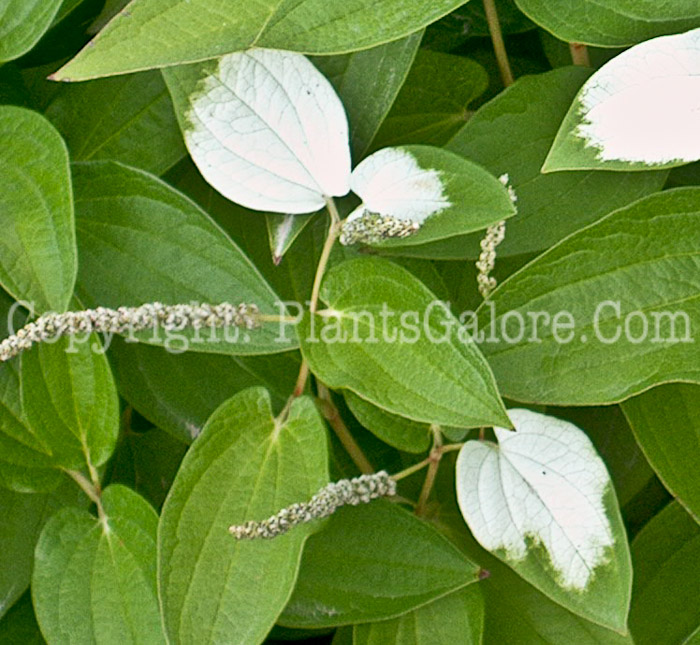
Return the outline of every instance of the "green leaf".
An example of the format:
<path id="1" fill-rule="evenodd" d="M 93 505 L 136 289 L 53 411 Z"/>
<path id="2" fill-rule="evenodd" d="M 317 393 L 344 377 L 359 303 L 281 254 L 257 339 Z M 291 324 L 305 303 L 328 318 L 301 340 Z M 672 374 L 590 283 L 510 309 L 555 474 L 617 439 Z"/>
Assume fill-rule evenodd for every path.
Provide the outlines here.
<path id="1" fill-rule="evenodd" d="M 430 431 L 430 424 L 417 422 L 391 414 L 367 401 L 348 389 L 344 393 L 345 400 L 350 410 L 360 423 L 384 442 L 400 450 L 413 453 L 419 453 L 427 451 L 430 447 L 431 436 Z"/>
<path id="2" fill-rule="evenodd" d="M 4 614 L 22 594 L 29 585 L 34 557 L 34 548 L 40 533 L 47 519 L 56 511 L 66 506 L 85 506 L 87 499 L 82 492 L 64 476 L 62 486 L 48 494 L 36 494 L 16 493 L 0 487 L 0 504 L 3 520 L 0 524 L 0 587 L 0 617 Z M 2 639 L 0 629 L 0 642 L 7 642 Z"/>
<path id="3" fill-rule="evenodd" d="M 478 542 L 556 602 L 594 622 L 625 634 L 631 592 L 632 570 L 627 540 L 614 489 L 605 465 L 584 433 L 571 423 L 524 409 L 512 409 L 508 412 L 517 432 L 494 428 L 498 444 L 482 441 L 468 441 L 460 451 L 456 468 L 457 494 L 460 510 Z"/>
<path id="4" fill-rule="evenodd" d="M 539 591 L 493 555 L 479 545 L 467 528 L 457 504 L 453 468 L 455 452 L 444 456 L 435 487 L 438 505 L 436 522 L 459 547 L 488 574 L 478 584 L 483 593 L 486 607 L 485 618 L 484 643 L 496 643 L 568 645 L 634 645 L 630 635 L 625 636 L 584 619 L 561 606 Z"/>
<path id="5" fill-rule="evenodd" d="M 544 643 L 553 645 L 634 645 L 632 638 L 587 621 L 555 603 L 500 562 L 481 553 L 478 561 L 488 568 L 490 576 L 480 584 L 486 600 L 486 621 L 484 643 Z"/>
<path id="6" fill-rule="evenodd" d="M 413 145 L 380 149 L 362 161 L 353 171 L 350 183 L 352 189 L 364 202 L 347 217 L 346 223 L 378 216 L 391 218 L 415 227 L 408 236 L 388 238 L 380 234 L 374 235 L 370 224 L 366 226 L 370 235 L 367 241 L 374 246 L 391 249 L 430 242 L 481 229 L 514 215 L 515 209 L 506 189 L 499 180 L 479 166 L 451 152 L 432 146 Z M 341 242 L 350 244 L 353 240 L 341 237 Z"/>
<path id="7" fill-rule="evenodd" d="M 655 516 L 641 531 L 632 543 L 632 553 L 635 571 L 633 599 L 630 615 L 630 629 L 637 645 L 655 645 L 659 643 L 697 643 L 700 630 L 700 606 L 694 600 L 700 593 L 700 526 L 676 503 L 672 503 Z"/>
<path id="8" fill-rule="evenodd" d="M 656 36 L 684 31 L 698 25 L 700 10 L 695 0 L 675 0 L 669 3 L 658 2 L 654 0 L 578 0 L 574 3 L 564 0 L 515 0 L 516 4 L 528 17 L 561 40 L 603 47 L 621 47 L 631 45 Z"/>
<path id="9" fill-rule="evenodd" d="M 329 271 L 321 288 L 321 298 L 329 307 L 326 313 L 305 316 L 297 328 L 303 354 L 315 374 L 330 387 L 347 389 L 387 411 L 416 421 L 460 427 L 474 427 L 497 424 L 509 424 L 489 367 L 471 340 L 458 333 L 458 321 L 446 310 L 426 287 L 406 270 L 388 261 L 376 258 L 361 258 L 345 262 Z M 437 337 L 447 342 L 432 342 Z"/>
<path id="10" fill-rule="evenodd" d="M 14 605 L 13 605 L 8 613 L 0 622 L 0 641 L 7 645 L 45 645 L 46 642 L 42 636 L 33 611 L 31 597 L 28 592 Z"/>
<path id="11" fill-rule="evenodd" d="M 378 500 L 368 505 L 342 508 L 332 516 L 324 530 L 310 539 L 305 549 L 298 581 L 291 599 L 280 619 L 280 624 L 291 627 L 324 627 L 382 620 L 398 616 L 477 581 L 479 569 L 431 526 L 396 505 L 384 500 Z"/>
<path id="12" fill-rule="evenodd" d="M 660 386 L 624 402 L 622 408 L 646 457 L 668 490 L 680 501 L 696 520 L 700 523 L 700 462 L 696 448 L 700 445 L 700 386 L 679 383 Z"/>
<path id="13" fill-rule="evenodd" d="M 286 51 L 254 49 L 230 54 L 215 61 L 163 71 L 164 77 L 171 93 L 184 138 L 193 160 L 208 183 L 227 198 L 250 209 L 288 214 L 313 213 L 324 207 L 328 198 L 348 194 L 351 168 L 347 117 L 342 104 L 329 81 L 302 54 Z"/>
<path id="14" fill-rule="evenodd" d="M 617 56 L 600 68 L 582 87 L 564 120 L 542 169 L 543 172 L 584 169 L 633 170 L 674 167 L 700 159 L 700 143 L 687 132 L 696 132 L 699 126 L 700 100 L 697 87 L 700 70 L 700 28 L 686 33 L 656 38 L 637 45 Z M 630 115 L 630 105 L 635 107 Z"/>
<path id="15" fill-rule="evenodd" d="M 175 187 L 196 201 L 224 230 L 250 259 L 258 270 L 273 288 L 276 294 L 286 300 L 297 302 L 290 305 L 290 314 L 299 314 L 296 303 L 305 303 L 311 292 L 316 267 L 326 238 L 328 226 L 328 215 L 324 213 L 312 218 L 308 225 L 304 228 L 279 265 L 274 264 L 270 250 L 269 237 L 265 226 L 261 226 L 261 213 L 246 209 L 225 198 L 204 181 L 194 164 L 187 158 L 173 170 L 169 179 Z"/>
<path id="16" fill-rule="evenodd" d="M 106 26 L 95 40 L 55 75 L 56 80 L 79 80 L 204 60 L 255 46 L 296 51 L 315 54 L 337 54 L 366 49 L 405 37 L 419 30 L 463 4 L 465 0 L 384 0 L 379 3 L 368 0 L 351 0 L 341 3 L 329 3 L 322 0 L 296 0 L 291 3 L 286 0 L 233 0 L 224 7 L 214 0 L 135 0 Z"/>
<path id="17" fill-rule="evenodd" d="M 677 380 L 700 381 L 698 344 L 693 342 L 693 324 L 700 316 L 700 237 L 692 234 L 700 223 L 700 188 L 681 188 L 649 196 L 613 213 L 563 240 L 502 283 L 477 313 L 481 347 L 504 395 L 516 400 L 561 405 L 600 405 L 621 401 L 657 384 Z"/>
<path id="18" fill-rule="evenodd" d="M 278 299 L 257 270 L 241 251 L 209 216 L 186 197 L 152 175 L 114 162 L 86 162 L 74 166 L 74 180 L 78 237 L 81 256 L 77 293 L 86 304 L 116 307 L 158 301 L 173 304 L 195 301 L 212 303 L 225 302 L 256 304 L 262 313 L 279 315 Z M 290 349 L 291 341 L 278 340 L 278 325 L 272 324 L 250 332 L 241 332 L 236 328 L 210 335 L 188 330 L 165 335 L 146 332 L 134 336 L 145 342 L 164 345 L 171 350 L 242 354 L 274 353 Z"/>
<path id="19" fill-rule="evenodd" d="M 565 67 L 541 74 L 520 78 L 514 84 L 478 110 L 448 144 L 447 149 L 481 165 L 496 176 L 507 174 L 517 197 L 517 215 L 507 222 L 505 239 L 498 248 L 498 257 L 528 253 L 545 249 L 571 233 L 612 211 L 662 188 L 667 175 L 664 171 L 617 173 L 590 171 L 542 174 L 540 170 L 560 124 L 578 90 L 591 72 L 581 67 Z M 477 259 L 481 251 L 480 244 L 483 233 L 458 237 L 409 250 L 423 257 L 466 258 Z"/>
<path id="20" fill-rule="evenodd" d="M 113 452 L 119 432 L 119 406 L 116 386 L 107 360 L 97 335 L 83 337 L 78 344 L 65 338 L 51 344 L 40 344 L 21 356 L 21 397 L 28 424 L 36 440 L 42 444 L 53 465 L 58 468 L 82 470 L 91 465 L 96 467 L 105 463 Z"/>
<path id="21" fill-rule="evenodd" d="M 42 442 L 37 439 L 30 428 L 23 412 L 20 398 L 19 367 L 18 362 L 0 365 L 0 485 L 18 492 L 43 492 L 52 490 L 58 486 L 63 477 L 62 473 L 53 467 L 53 461 Z"/>
<path id="22" fill-rule="evenodd" d="M 396 98 L 402 85 L 405 81 L 420 45 L 423 32 L 419 31 L 405 38 L 365 50 L 342 55 L 313 57 L 312 62 L 331 82 L 345 107 L 350 125 L 350 140 L 353 159 L 359 160 L 364 156 Z"/>
<path id="23" fill-rule="evenodd" d="M 313 219 L 314 215 L 302 215 L 267 213 L 265 217 L 273 263 L 278 265 L 286 253 L 309 223 Z"/>
<path id="24" fill-rule="evenodd" d="M 65 311 L 72 295 L 77 269 L 73 207 L 67 149 L 59 134 L 40 114 L 13 106 L 2 106 L 0 110 L 0 173 L 3 177 L 5 189 L 0 200 L 0 222 L 3 232 L 0 242 L 0 283 L 15 299 L 29 301 L 40 313 L 48 310 Z"/>
<path id="25" fill-rule="evenodd" d="M 51 24 L 61 5 L 62 0 L 0 0 L 0 15 L 2 19 L 0 23 L 0 63 L 17 58 L 31 49 L 38 41 Z"/>
<path id="26" fill-rule="evenodd" d="M 49 491 L 57 487 L 64 477 L 59 471 L 53 468 L 51 458 L 45 451 L 44 446 L 34 435 L 28 424 L 22 409 L 20 393 L 20 364 L 19 359 L 0 364 L 0 486 L 20 492 Z M 0 336 L 4 337 L 9 334 L 8 325 L 18 328 L 23 325 L 25 316 L 13 309 L 14 302 L 4 291 L 0 290 Z"/>
<path id="27" fill-rule="evenodd" d="M 481 645 L 484 619 L 484 602 L 479 586 L 470 586 L 464 589 L 439 599 L 429 604 L 394 619 L 353 626 L 354 645 L 385 645 L 389 643 L 396 645 L 453 645 L 457 643 L 465 645 Z"/>
<path id="28" fill-rule="evenodd" d="M 110 159 L 141 168 L 158 175 L 163 173 L 186 154 L 169 95 L 160 73 L 155 71 L 75 85 L 63 85 L 46 110 L 46 115 L 64 136 L 70 150 L 72 161 L 85 161 L 97 159 Z"/>
<path id="29" fill-rule="evenodd" d="M 46 524 L 37 545 L 32 583 L 34 606 L 42 632 L 50 643 L 58 645 L 65 643 L 141 643 L 148 645 L 164 643 L 156 592 L 156 543 L 157 515 L 151 506 L 136 493 L 120 485 L 112 485 L 103 492 L 102 501 L 106 518 L 99 519 L 79 509 L 62 509 Z"/>
<path id="30" fill-rule="evenodd" d="M 485 92 L 488 86 L 488 75 L 481 65 L 465 57 L 422 49 L 418 53 L 415 61 L 387 118 L 383 123 L 373 143 L 374 148 L 412 143 L 443 145 L 469 118 L 468 105 Z"/>
<path id="31" fill-rule="evenodd" d="M 306 524 L 272 540 L 236 541 L 227 530 L 230 525 L 265 519 L 289 504 L 309 500 L 328 480 L 325 428 L 312 401 L 306 397 L 294 400 L 286 422 L 272 418 L 269 396 L 262 388 L 251 388 L 232 397 L 215 412 L 185 458 L 163 508 L 159 530 L 159 585 L 164 622 L 171 643 L 196 642 L 261 643 L 289 598 L 296 578 L 304 542 L 314 529 Z"/>
<path id="32" fill-rule="evenodd" d="M 231 356 L 196 353 L 175 354 L 144 344 L 129 344 L 115 337 L 110 348 L 110 357 L 115 370 L 120 394 L 141 414 L 153 423 L 188 444 L 198 435 L 214 410 L 234 393 L 255 385 L 264 384 L 271 393 L 275 409 L 281 409 L 294 388 L 300 364 L 298 354 L 289 352 L 273 355 L 253 356 Z"/>

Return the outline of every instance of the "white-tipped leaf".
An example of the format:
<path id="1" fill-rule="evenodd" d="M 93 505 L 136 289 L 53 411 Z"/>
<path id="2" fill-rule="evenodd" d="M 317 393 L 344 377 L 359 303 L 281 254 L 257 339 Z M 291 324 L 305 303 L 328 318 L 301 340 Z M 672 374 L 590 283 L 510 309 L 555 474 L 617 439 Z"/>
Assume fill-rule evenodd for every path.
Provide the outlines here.
<path id="1" fill-rule="evenodd" d="M 613 59 L 596 72 L 581 89 L 561 127 L 544 166 L 543 171 L 604 168 L 622 170 L 672 167 L 700 159 L 700 28 L 681 34 L 654 38 L 629 49 Z"/>
<path id="2" fill-rule="evenodd" d="M 399 148 L 385 148 L 364 159 L 354 170 L 351 177 L 351 188 L 363 201 L 366 209 L 387 216 L 414 221 L 421 224 L 430 216 L 440 212 L 451 206 L 439 171 L 433 168 L 421 167 L 415 156 L 405 149 Z"/>
<path id="3" fill-rule="evenodd" d="M 512 409 L 508 413 L 516 432 L 494 427 L 498 445 L 485 441 L 468 441 L 460 452 L 457 463 L 457 493 L 460 510 L 475 538 L 532 584 L 563 606 L 588 619 L 620 631 L 625 630 L 630 597 L 631 571 L 628 546 L 612 484 L 606 468 L 586 434 L 569 422 L 523 409 Z"/>
<path id="4" fill-rule="evenodd" d="M 325 205 L 325 197 L 345 195 L 349 191 L 350 161 L 348 122 L 342 103 L 329 82 L 303 55 L 285 51 L 265 49 L 252 49 L 227 55 L 216 61 L 167 71 L 165 75 L 181 122 L 187 147 L 204 178 L 217 190 L 231 200 L 255 210 L 297 214 L 317 211 Z"/>
<path id="5" fill-rule="evenodd" d="M 409 145 L 381 149 L 363 160 L 353 171 L 350 182 L 351 188 L 362 200 L 362 204 L 348 216 L 345 227 L 353 222 L 353 237 L 370 245 L 395 246 L 413 246 L 481 229 L 513 215 L 515 210 L 507 191 L 496 178 L 481 167 L 460 156 L 437 147 L 422 145 Z"/>

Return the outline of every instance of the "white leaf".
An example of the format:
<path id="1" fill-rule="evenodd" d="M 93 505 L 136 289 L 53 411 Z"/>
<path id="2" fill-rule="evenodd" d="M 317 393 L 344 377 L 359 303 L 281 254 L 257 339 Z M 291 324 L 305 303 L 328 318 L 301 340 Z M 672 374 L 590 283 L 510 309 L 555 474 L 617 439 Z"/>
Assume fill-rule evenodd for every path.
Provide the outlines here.
<path id="1" fill-rule="evenodd" d="M 483 547 L 491 551 L 504 550 L 504 559 L 517 563 L 524 559 L 535 544 L 545 548 L 559 585 L 565 589 L 584 590 L 598 567 L 608 561 L 608 548 L 614 545 L 613 531 L 605 510 L 604 495 L 611 482 L 605 466 L 586 435 L 571 423 L 523 409 L 507 411 L 516 431 L 494 428 L 499 445 L 480 441 L 468 441 L 460 452 L 457 463 L 457 491 L 460 510 L 473 534 Z"/>
<path id="2" fill-rule="evenodd" d="M 407 150 L 400 148 L 384 148 L 364 159 L 353 171 L 351 177 L 351 189 L 363 200 L 363 204 L 346 219 L 350 221 L 359 217 L 367 210 L 373 213 L 422 224 L 429 216 L 436 214 L 452 206 L 446 195 L 440 171 L 428 168 L 421 168 L 416 158 Z"/>
<path id="3" fill-rule="evenodd" d="M 580 95 L 579 117 L 581 121 L 574 134 L 596 150 L 597 158 L 603 161 L 615 160 L 651 164 L 661 164 L 680 161 L 688 162 L 700 159 L 700 28 L 684 34 L 660 37 L 639 44 L 611 60 L 593 75 L 584 86 Z"/>
<path id="4" fill-rule="evenodd" d="M 325 197 L 346 195 L 349 190 L 350 156 L 347 119 L 342 103 L 328 81 L 302 54 L 278 50 L 253 49 L 231 54 L 219 59 L 215 72 L 201 80 L 195 92 L 189 98 L 190 107 L 186 115 L 185 139 L 193 159 L 206 180 L 227 198 L 251 209 L 295 214 L 315 212 L 325 205 Z"/>

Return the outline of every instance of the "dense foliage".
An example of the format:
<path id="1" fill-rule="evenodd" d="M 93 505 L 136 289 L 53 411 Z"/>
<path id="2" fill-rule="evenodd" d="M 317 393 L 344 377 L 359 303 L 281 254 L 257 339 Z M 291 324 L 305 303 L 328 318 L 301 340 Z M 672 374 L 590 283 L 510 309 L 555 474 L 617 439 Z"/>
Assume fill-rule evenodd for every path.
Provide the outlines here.
<path id="1" fill-rule="evenodd" d="M 0 643 L 213 643 L 250 645 L 286 641 L 348 645 L 700 643 L 700 13 L 695 0 L 292 0 L 0 0 Z"/>

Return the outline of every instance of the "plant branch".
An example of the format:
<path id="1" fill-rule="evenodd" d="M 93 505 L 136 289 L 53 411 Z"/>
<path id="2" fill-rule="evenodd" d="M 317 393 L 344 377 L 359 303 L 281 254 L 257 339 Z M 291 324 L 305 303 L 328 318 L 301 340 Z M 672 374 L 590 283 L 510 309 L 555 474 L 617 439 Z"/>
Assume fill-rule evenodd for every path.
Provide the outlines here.
<path id="1" fill-rule="evenodd" d="M 589 52 L 585 44 L 571 42 L 569 46 L 573 64 L 587 67 L 591 67 Z"/>
<path id="2" fill-rule="evenodd" d="M 340 221 L 337 209 L 332 198 L 327 198 L 327 206 L 331 220 L 328 232 L 321 254 L 314 279 L 309 307 L 311 315 L 317 311 L 321 285 L 333 247 L 339 235 Z"/>
<path id="3" fill-rule="evenodd" d="M 399 481 L 412 475 L 426 467 L 430 464 L 433 459 L 432 455 L 417 463 L 391 476 L 395 481 Z M 435 449 L 437 451 L 442 455 L 448 452 L 459 450 L 464 446 L 464 443 L 456 443 L 454 444 L 447 444 Z"/>
<path id="4" fill-rule="evenodd" d="M 433 434 L 433 447 L 428 458 L 428 468 L 424 482 L 415 511 L 416 515 L 420 516 L 425 514 L 426 509 L 429 497 L 432 491 L 442 457 L 442 437 L 440 429 L 438 425 L 432 425 L 431 430 Z"/>
<path id="5" fill-rule="evenodd" d="M 66 469 L 65 471 L 77 484 L 89 498 L 89 499 L 95 503 L 100 521 L 106 526 L 107 518 L 106 514 L 102 505 L 101 496 L 101 488 L 98 481 L 94 484 L 97 473 L 93 466 L 89 464 L 90 471 L 92 482 L 82 473 L 78 471 Z"/>
<path id="6" fill-rule="evenodd" d="M 340 230 L 340 219 L 338 211 L 334 201 L 330 196 L 326 200 L 327 209 L 330 216 L 330 222 L 327 236 L 319 260 L 314 278 L 311 296 L 309 303 L 309 310 L 311 316 L 317 311 L 321 285 L 333 247 L 338 238 Z M 284 416 L 291 405 L 291 401 L 295 398 L 300 396 L 304 392 L 310 371 L 306 359 L 302 359 L 302 362 L 295 386 L 291 397 L 284 409 L 283 414 Z"/>
<path id="7" fill-rule="evenodd" d="M 328 388 L 318 380 L 317 383 L 321 411 L 346 451 L 358 468 L 364 474 L 369 474 L 374 473 L 374 468 L 348 429 L 332 399 Z"/>
<path id="8" fill-rule="evenodd" d="M 513 84 L 514 78 L 506 51 L 499 19 L 495 4 L 495 0 L 483 0 L 484 9 L 494 50 L 504 86 L 507 87 Z"/>

